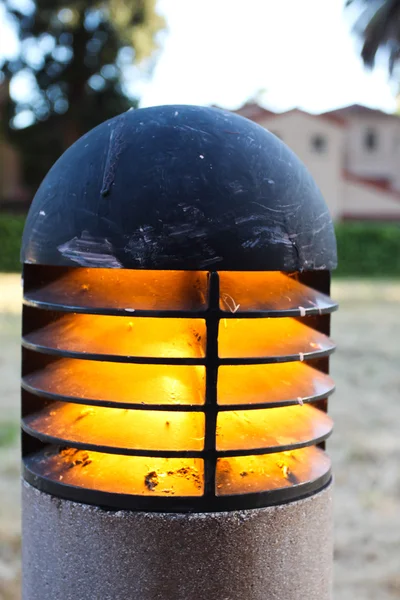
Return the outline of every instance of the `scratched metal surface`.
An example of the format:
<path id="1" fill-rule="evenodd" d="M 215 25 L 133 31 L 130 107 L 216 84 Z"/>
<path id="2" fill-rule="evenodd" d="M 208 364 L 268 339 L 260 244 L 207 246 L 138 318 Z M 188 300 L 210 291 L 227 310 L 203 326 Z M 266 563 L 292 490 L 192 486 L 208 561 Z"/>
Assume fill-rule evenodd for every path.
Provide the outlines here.
<path id="1" fill-rule="evenodd" d="M 62 156 L 46 177 L 31 206 L 25 230 L 21 257 L 23 262 L 40 264 L 114 268 L 212 270 L 296 270 L 333 269 L 336 265 L 336 245 L 330 215 L 316 184 L 302 163 L 280 140 L 255 123 L 223 110 L 191 106 L 165 106 L 129 111 L 101 125 L 84 136 Z"/>

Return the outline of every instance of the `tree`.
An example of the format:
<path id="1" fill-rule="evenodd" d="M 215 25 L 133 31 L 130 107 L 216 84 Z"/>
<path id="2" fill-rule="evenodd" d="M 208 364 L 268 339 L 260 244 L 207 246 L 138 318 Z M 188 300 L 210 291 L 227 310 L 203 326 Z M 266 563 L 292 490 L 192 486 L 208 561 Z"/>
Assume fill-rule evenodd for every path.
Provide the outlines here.
<path id="1" fill-rule="evenodd" d="M 29 82 L 31 93 L 22 101 L 9 100 L 6 133 L 8 137 L 19 149 L 25 161 L 25 174 L 34 188 L 57 157 L 84 133 L 101 122 L 137 105 L 137 99 L 127 99 L 123 83 L 124 68 L 134 62 L 144 64 L 148 70 L 151 65 L 151 58 L 156 47 L 155 36 L 164 27 L 164 22 L 155 9 L 156 0 L 35 0 L 24 4 L 24 8 L 17 8 L 16 0 L 0 0 L 15 24 L 20 38 L 20 52 L 15 59 L 6 61 L 0 69 L 12 85 L 14 78 L 23 76 L 25 82 Z M 31 125 L 19 132 L 18 122 L 22 115 L 31 120 Z"/>
<path id="2" fill-rule="evenodd" d="M 363 44 L 361 55 L 366 66 L 373 68 L 376 55 L 379 49 L 383 49 L 387 51 L 389 59 L 389 71 L 391 75 L 400 60 L 400 0 L 347 0 L 346 6 L 357 4 L 362 6 L 362 13 L 356 25 L 356 30 L 363 40 Z"/>

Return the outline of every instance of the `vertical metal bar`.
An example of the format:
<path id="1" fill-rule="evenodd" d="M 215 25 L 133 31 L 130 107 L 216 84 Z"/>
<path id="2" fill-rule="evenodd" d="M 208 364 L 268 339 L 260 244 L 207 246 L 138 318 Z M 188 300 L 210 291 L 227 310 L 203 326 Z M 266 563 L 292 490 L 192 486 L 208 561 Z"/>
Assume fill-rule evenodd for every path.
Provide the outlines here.
<path id="1" fill-rule="evenodd" d="M 211 272 L 209 275 L 209 294 L 208 299 L 209 303 L 207 311 L 206 321 L 207 333 L 206 356 L 206 401 L 205 408 L 206 412 L 205 427 L 205 449 L 206 453 L 205 464 L 205 499 L 206 503 L 215 497 L 216 461 L 217 457 L 216 450 L 216 432 L 218 407 L 217 406 L 217 384 L 219 359 L 218 350 L 218 334 L 220 314 L 219 311 L 219 298 L 220 294 L 219 285 L 219 277 L 217 272 Z"/>

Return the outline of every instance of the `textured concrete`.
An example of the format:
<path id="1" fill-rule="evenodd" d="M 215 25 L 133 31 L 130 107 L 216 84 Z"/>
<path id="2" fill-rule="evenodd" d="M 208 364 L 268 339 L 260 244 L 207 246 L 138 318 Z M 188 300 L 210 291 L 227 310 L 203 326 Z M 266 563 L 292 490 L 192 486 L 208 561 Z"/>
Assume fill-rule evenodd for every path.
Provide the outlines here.
<path id="1" fill-rule="evenodd" d="M 94 507 L 61 500 L 42 493 L 24 482 L 23 489 L 23 600 L 301 600 L 329 600 L 331 596 L 332 556 L 332 505 L 330 487 L 307 499 L 280 506 L 254 510 L 206 514 L 163 514 L 159 513 L 111 512 Z"/>

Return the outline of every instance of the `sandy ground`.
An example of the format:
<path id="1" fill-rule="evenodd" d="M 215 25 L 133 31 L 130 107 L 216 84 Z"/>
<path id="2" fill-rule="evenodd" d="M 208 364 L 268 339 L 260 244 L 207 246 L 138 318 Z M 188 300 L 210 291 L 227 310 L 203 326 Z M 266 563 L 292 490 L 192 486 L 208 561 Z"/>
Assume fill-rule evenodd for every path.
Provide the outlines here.
<path id="1" fill-rule="evenodd" d="M 335 284 L 333 294 L 341 303 L 341 310 L 333 317 L 333 337 L 340 347 L 332 361 L 332 372 L 338 387 L 330 403 L 330 410 L 336 422 L 335 432 L 328 445 L 334 464 L 336 481 L 335 500 L 335 600 L 400 600 L 400 284 L 357 282 L 352 281 Z M 15 444 L 0 449 L 0 600 L 16 600 L 19 596 L 19 555 L 20 551 L 19 514 L 18 449 Z M 0 440 L 6 424 L 16 422 L 18 413 L 19 339 L 20 320 L 19 311 L 19 282 L 16 276 L 0 276 Z"/>
<path id="2" fill-rule="evenodd" d="M 1 442 L 5 433 L 18 423 L 19 407 L 19 377 L 20 345 L 19 341 L 20 329 L 20 316 L 19 309 L 20 285 L 18 276 L 6 276 L 0 275 L 0 600 L 16 600 L 20 598 L 19 584 L 20 576 L 20 513 L 19 476 L 19 450 L 15 442 L 10 445 Z"/>

